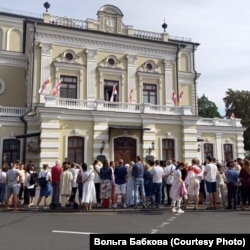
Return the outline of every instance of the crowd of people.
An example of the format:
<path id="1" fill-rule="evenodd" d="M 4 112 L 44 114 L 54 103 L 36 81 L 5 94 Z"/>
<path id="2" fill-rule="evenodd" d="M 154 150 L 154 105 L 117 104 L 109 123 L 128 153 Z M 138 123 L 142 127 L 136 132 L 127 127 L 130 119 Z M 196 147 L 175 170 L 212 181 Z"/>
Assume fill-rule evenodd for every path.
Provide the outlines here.
<path id="1" fill-rule="evenodd" d="M 238 159 L 225 162 L 219 162 L 211 156 L 207 156 L 206 160 L 203 164 L 196 157 L 190 162 L 179 162 L 174 160 L 151 160 L 144 162 L 139 155 L 135 160 L 125 163 L 121 158 L 118 162 L 105 160 L 103 162 L 97 159 L 91 164 L 79 164 L 65 160 L 61 165 L 58 160 L 53 167 L 43 164 L 42 170 L 37 172 L 35 166 L 30 162 L 26 165 L 19 160 L 9 165 L 4 161 L 0 170 L 0 202 L 7 211 L 11 205 L 14 210 L 19 210 L 21 206 L 34 207 L 38 208 L 42 207 L 47 208 L 52 204 L 63 209 L 77 204 L 87 211 L 92 210 L 93 207 L 116 208 L 138 207 L 156 209 L 162 206 L 170 206 L 173 213 L 182 213 L 191 206 L 196 212 L 201 204 L 206 204 L 208 210 L 214 210 L 220 208 L 249 210 L 250 204 L 250 159 Z M 42 199 L 44 203 L 40 206 Z"/>

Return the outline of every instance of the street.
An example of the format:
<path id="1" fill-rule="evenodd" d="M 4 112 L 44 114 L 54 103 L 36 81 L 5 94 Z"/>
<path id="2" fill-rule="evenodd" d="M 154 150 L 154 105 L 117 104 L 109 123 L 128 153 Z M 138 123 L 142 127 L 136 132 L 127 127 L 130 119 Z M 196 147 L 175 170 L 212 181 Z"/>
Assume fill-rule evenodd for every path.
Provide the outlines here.
<path id="1" fill-rule="evenodd" d="M 95 209 L 92 211 L 83 211 L 70 209 L 62 211 L 61 209 L 49 210 L 38 210 L 33 209 L 16 212 L 3 212 L 1 207 L 0 218 L 0 237 L 2 249 L 8 250 L 17 249 L 23 250 L 28 249 L 32 250 L 47 249 L 59 250 L 60 249 L 89 249 L 89 236 L 91 233 L 100 234 L 170 234 L 204 234 L 245 234 L 249 232 L 249 221 L 250 211 L 230 210 L 230 211 L 222 209 L 214 211 L 210 211 L 203 209 L 196 211 L 188 209 L 182 214 L 172 213 L 169 207 L 163 207 L 157 210 L 145 209 L 138 208 L 137 210 L 131 208 L 125 209 Z"/>

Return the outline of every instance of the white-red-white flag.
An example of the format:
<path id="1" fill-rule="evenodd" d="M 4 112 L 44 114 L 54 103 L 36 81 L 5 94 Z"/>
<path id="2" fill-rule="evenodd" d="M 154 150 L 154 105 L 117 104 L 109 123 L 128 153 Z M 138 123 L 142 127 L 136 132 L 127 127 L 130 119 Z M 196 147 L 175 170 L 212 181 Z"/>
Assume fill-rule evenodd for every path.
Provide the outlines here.
<path id="1" fill-rule="evenodd" d="M 230 119 L 235 119 L 235 116 L 233 112 L 230 117 Z"/>
<path id="2" fill-rule="evenodd" d="M 184 93 L 183 90 L 182 90 L 179 95 L 179 104 L 181 104 L 181 101 L 182 103 Z"/>
<path id="3" fill-rule="evenodd" d="M 176 94 L 173 90 L 172 95 L 172 100 L 174 105 L 178 104 L 177 103 Z"/>
<path id="4" fill-rule="evenodd" d="M 55 96 L 57 95 L 60 89 L 62 82 L 62 80 L 60 80 L 60 81 L 56 83 L 56 84 L 52 90 L 52 95 Z"/>
<path id="5" fill-rule="evenodd" d="M 114 96 L 117 95 L 117 92 L 115 84 L 113 87 L 112 94 L 110 100 L 110 102 L 113 102 L 114 100 Z"/>
<path id="6" fill-rule="evenodd" d="M 131 89 L 129 96 L 129 103 L 133 102 L 132 101 L 133 95 L 133 89 Z"/>
<path id="7" fill-rule="evenodd" d="M 47 87 L 49 83 L 49 80 L 47 80 L 44 82 L 43 83 L 38 92 L 40 95 L 43 94 L 44 91 Z"/>

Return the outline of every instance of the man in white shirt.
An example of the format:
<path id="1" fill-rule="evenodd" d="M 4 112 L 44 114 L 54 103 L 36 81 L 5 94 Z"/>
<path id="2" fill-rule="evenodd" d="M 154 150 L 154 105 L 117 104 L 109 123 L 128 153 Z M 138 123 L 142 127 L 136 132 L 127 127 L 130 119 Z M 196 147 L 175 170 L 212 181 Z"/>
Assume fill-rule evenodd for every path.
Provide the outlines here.
<path id="1" fill-rule="evenodd" d="M 216 209 L 216 196 L 217 192 L 216 183 L 217 167 L 214 160 L 211 156 L 207 156 L 206 161 L 205 169 L 204 173 L 204 177 L 205 177 L 207 191 L 209 195 L 210 205 L 207 209 Z"/>
<path id="2" fill-rule="evenodd" d="M 160 165 L 160 163 L 157 159 L 153 168 L 151 171 L 151 173 L 153 181 L 153 195 L 155 195 L 155 204 L 156 208 L 160 208 L 159 207 L 161 201 L 162 193 L 162 179 L 164 174 L 163 169 Z M 153 205 L 154 204 L 151 204 L 151 208 Z M 153 200 L 152 198 L 151 200 Z"/>
<path id="3" fill-rule="evenodd" d="M 170 191 L 173 181 L 173 173 L 176 168 L 176 167 L 172 162 L 172 160 L 167 160 L 167 163 L 165 168 L 164 169 L 164 174 L 166 183 L 167 191 L 167 205 L 171 205 L 171 202 L 172 200 L 170 196 Z"/>

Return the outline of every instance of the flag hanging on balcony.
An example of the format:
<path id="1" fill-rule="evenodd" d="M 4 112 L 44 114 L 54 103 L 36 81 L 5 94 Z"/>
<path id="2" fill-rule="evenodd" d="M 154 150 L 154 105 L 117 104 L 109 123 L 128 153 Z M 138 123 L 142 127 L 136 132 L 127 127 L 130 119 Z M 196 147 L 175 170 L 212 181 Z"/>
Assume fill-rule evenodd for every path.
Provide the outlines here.
<path id="1" fill-rule="evenodd" d="M 131 89 L 129 96 L 129 103 L 133 102 L 132 101 L 133 95 L 133 89 Z"/>
<path id="2" fill-rule="evenodd" d="M 117 93 L 116 87 L 117 86 L 113 85 L 112 96 L 111 94 L 110 102 L 113 102 L 114 100 L 114 96 L 118 94 Z"/>
<path id="3" fill-rule="evenodd" d="M 172 100 L 174 105 L 178 104 L 177 103 L 176 96 L 176 94 L 173 90 L 172 95 Z"/>
<path id="4" fill-rule="evenodd" d="M 40 95 L 43 94 L 44 91 L 47 87 L 49 83 L 49 80 L 45 80 L 47 81 L 44 81 L 38 92 Z"/>
<path id="5" fill-rule="evenodd" d="M 60 89 L 62 82 L 62 80 L 60 80 L 60 81 L 56 83 L 56 84 L 52 90 L 52 95 L 55 96 L 57 95 Z"/>
<path id="6" fill-rule="evenodd" d="M 184 93 L 183 90 L 182 90 L 179 95 L 179 104 L 181 104 L 181 101 L 182 103 Z"/>
<path id="7" fill-rule="evenodd" d="M 230 117 L 230 119 L 235 119 L 235 116 L 233 112 Z"/>

